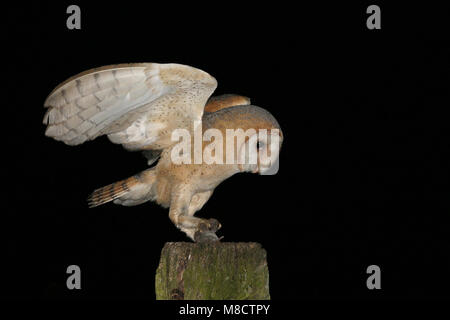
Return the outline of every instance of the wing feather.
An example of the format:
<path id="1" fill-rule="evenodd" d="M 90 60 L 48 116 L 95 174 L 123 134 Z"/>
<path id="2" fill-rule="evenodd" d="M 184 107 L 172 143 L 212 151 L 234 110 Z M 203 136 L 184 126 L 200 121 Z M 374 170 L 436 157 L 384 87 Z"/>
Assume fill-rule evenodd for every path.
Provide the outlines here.
<path id="1" fill-rule="evenodd" d="M 43 121 L 47 126 L 46 135 L 69 145 L 76 145 L 105 134 L 114 137 L 113 142 L 120 143 L 126 146 L 129 141 L 136 148 L 142 148 L 148 142 L 141 137 L 151 138 L 147 141 L 155 142 L 165 137 L 149 136 L 158 134 L 150 130 L 172 125 L 188 126 L 188 119 L 200 119 L 202 114 L 205 103 L 217 86 L 216 80 L 207 73 L 192 67 L 176 64 L 139 63 L 107 66 L 86 71 L 67 80 L 55 88 L 45 101 L 44 106 L 48 108 Z M 136 128 L 127 129 L 138 125 L 142 126 L 137 131 L 145 131 L 147 124 L 150 131 L 138 137 L 130 137 L 128 132 L 136 132 Z M 177 112 L 175 118 L 170 110 L 181 106 L 184 102 L 183 113 Z M 141 120 L 144 115 L 147 121 Z M 165 122 L 164 126 L 157 122 Z"/>

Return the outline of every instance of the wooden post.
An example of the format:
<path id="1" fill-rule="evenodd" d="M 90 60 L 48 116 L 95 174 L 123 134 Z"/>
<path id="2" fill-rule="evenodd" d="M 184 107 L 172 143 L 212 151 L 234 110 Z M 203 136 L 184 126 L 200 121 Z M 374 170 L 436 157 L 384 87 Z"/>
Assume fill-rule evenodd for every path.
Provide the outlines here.
<path id="1" fill-rule="evenodd" d="M 159 265 L 157 269 L 155 285 L 157 300 L 218 300 L 229 299 L 233 300 L 256 299 L 265 300 L 270 299 L 269 290 L 269 275 L 265 251 L 260 244 L 252 242 L 247 243 L 217 242 L 202 243 L 174 242 L 166 243 L 162 251 Z"/>

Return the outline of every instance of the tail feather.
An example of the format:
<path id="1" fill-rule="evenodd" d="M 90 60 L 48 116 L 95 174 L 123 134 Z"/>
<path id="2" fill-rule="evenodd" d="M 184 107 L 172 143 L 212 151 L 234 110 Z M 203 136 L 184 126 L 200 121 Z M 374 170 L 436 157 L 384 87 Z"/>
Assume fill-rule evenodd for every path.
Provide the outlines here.
<path id="1" fill-rule="evenodd" d="M 151 188 L 155 179 L 153 170 L 146 170 L 137 175 L 131 177 L 111 184 L 95 190 L 91 193 L 87 200 L 90 208 L 96 207 L 112 201 L 115 203 L 125 205 L 136 205 L 152 199 Z"/>

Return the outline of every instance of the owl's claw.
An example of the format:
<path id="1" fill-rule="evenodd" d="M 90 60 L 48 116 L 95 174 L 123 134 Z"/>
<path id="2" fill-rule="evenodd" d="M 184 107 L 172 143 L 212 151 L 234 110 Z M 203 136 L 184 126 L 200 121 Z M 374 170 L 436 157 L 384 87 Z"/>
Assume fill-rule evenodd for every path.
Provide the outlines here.
<path id="1" fill-rule="evenodd" d="M 209 230 L 214 232 L 218 231 L 221 227 L 221 225 L 218 220 L 217 220 L 213 218 L 212 218 L 208 220 L 209 228 Z"/>
<path id="2" fill-rule="evenodd" d="M 202 232 L 209 231 L 215 232 L 221 228 L 221 225 L 217 219 L 211 218 L 212 219 L 205 220 L 201 222 L 198 226 L 198 231 Z"/>

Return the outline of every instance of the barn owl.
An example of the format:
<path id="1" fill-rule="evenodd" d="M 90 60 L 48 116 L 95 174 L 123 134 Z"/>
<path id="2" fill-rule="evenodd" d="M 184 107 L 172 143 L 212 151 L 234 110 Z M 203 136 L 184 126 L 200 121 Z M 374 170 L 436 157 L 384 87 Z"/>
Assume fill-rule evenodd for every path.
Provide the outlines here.
<path id="1" fill-rule="evenodd" d="M 89 70 L 70 78 L 56 87 L 45 100 L 44 107 L 48 108 L 43 121 L 47 126 L 45 134 L 72 147 L 106 134 L 112 143 L 120 144 L 128 151 L 142 151 L 148 160 L 149 168 L 129 178 L 95 190 L 88 198 L 88 207 L 95 207 L 110 202 L 126 206 L 138 205 L 148 201 L 154 201 L 169 210 L 169 219 L 193 241 L 219 241 L 216 232 L 221 226 L 217 220 L 194 217 L 195 213 L 208 201 L 216 187 L 224 180 L 239 172 L 263 173 L 271 165 L 260 161 L 260 150 L 263 143 L 281 146 L 283 137 L 279 124 L 269 112 L 259 107 L 251 105 L 248 98 L 236 95 L 211 96 L 217 85 L 216 79 L 207 73 L 196 68 L 179 64 L 133 63 L 106 66 Z M 250 163 L 248 156 L 242 161 L 215 163 L 177 163 L 173 162 L 174 148 L 178 145 L 172 136 L 175 130 L 183 129 L 194 134 L 194 123 L 201 124 L 201 134 L 212 128 L 226 136 L 225 130 L 234 129 L 274 130 L 280 139 L 262 140 L 256 133 L 233 146 L 234 160 L 245 150 L 251 149 L 256 152 L 258 161 Z M 201 151 L 209 145 L 207 139 L 200 142 Z M 216 150 L 227 152 L 223 146 Z M 249 145 L 253 137 L 256 145 Z"/>

